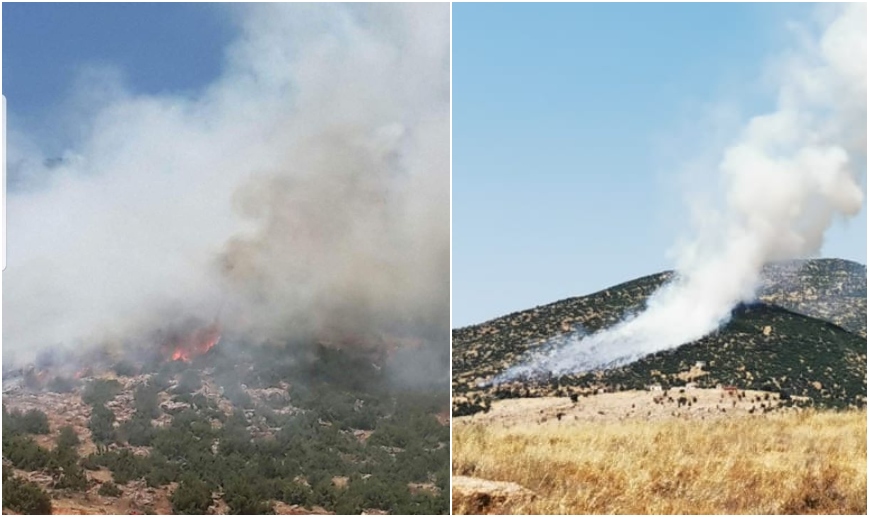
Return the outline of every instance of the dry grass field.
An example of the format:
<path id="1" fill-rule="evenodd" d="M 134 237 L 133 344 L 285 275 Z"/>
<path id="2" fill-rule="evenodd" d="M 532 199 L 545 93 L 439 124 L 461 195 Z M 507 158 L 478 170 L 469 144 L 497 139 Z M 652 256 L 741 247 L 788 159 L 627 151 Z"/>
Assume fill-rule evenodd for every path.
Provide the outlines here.
<path id="1" fill-rule="evenodd" d="M 527 425 L 502 426 L 481 424 L 465 418 L 457 419 L 453 437 L 453 476 L 453 513 L 572 514 L 867 514 L 866 410 L 845 412 L 795 411 L 758 416 L 738 415 L 721 419 L 684 419 L 600 421 L 563 421 L 561 425 L 543 426 L 534 423 L 533 416 Z"/>

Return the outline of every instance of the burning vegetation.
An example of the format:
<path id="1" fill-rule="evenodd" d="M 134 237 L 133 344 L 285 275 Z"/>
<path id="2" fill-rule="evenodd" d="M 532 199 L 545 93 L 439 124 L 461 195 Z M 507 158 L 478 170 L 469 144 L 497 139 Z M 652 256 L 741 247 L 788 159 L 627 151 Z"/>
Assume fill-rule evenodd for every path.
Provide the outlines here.
<path id="1" fill-rule="evenodd" d="M 118 513 L 358 513 L 369 511 L 409 514 L 436 514 L 449 512 L 449 422 L 443 419 L 449 399 L 446 389 L 412 389 L 394 384 L 394 360 L 386 354 L 377 365 L 366 352 L 309 342 L 251 346 L 230 337 L 221 338 L 219 323 L 167 333 L 157 353 L 145 360 L 130 354 L 94 353 L 88 366 L 59 353 L 20 370 L 15 382 L 3 382 L 3 472 L 10 490 L 24 499 L 34 496 L 42 509 L 46 501 L 33 494 L 47 493 L 55 511 L 98 505 Z M 14 497 L 7 499 L 4 489 L 4 508 L 26 512 Z M 5 507 L 7 500 L 19 506 Z"/>
<path id="2" fill-rule="evenodd" d="M 7 492 L 7 480 L 24 480 L 50 493 L 55 511 L 76 508 L 124 513 L 244 514 L 330 512 L 448 513 L 449 428 L 435 417 L 449 406 L 449 9 L 447 5 L 304 6 L 252 4 L 231 12 L 238 35 L 224 50 L 221 76 L 191 95 L 129 91 L 120 83 L 77 118 L 85 129 L 51 168 L 43 167 L 43 141 L 35 134 L 33 149 L 20 149 L 20 190 L 9 191 L 10 241 L 15 243 L 5 287 L 3 407 L 4 504 L 17 500 Z M 44 412 L 49 428 L 6 425 L 19 419 L 18 410 Z M 420 338 L 415 345 L 373 335 L 398 328 Z M 61 446 L 60 433 L 69 428 L 81 443 Z M 50 179 L 57 172 L 65 179 L 28 184 L 27 178 Z M 105 88 L 84 77 L 82 91 Z M 228 308 L 212 321 L 215 299 Z M 8 481 L 19 496 L 33 487 Z M 11 351 L 27 363 L 12 362 Z"/>
<path id="3" fill-rule="evenodd" d="M 164 355 L 168 360 L 177 361 L 190 362 L 193 358 L 204 355 L 214 347 L 221 339 L 221 328 L 219 323 L 215 322 L 209 326 L 198 328 L 184 334 L 178 335 L 163 344 Z"/>

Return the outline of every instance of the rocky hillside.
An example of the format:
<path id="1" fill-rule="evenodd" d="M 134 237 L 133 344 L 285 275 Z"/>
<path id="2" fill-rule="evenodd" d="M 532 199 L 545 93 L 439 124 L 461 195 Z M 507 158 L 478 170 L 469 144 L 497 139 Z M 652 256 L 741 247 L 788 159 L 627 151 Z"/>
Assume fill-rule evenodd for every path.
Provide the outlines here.
<path id="1" fill-rule="evenodd" d="M 17 513 L 256 514 L 360 513 L 435 514 L 448 512 L 449 438 L 446 389 L 418 391 L 394 387 L 388 364 L 373 364 L 370 357 L 319 346 L 237 346 L 224 342 L 192 361 L 165 360 L 151 365 L 122 361 L 107 369 L 85 368 L 72 375 L 32 365 L 19 379 L 3 380 L 3 508 Z"/>
<path id="2" fill-rule="evenodd" d="M 601 390 L 643 389 L 650 385 L 677 386 L 692 382 L 700 387 L 733 386 L 743 389 L 762 389 L 807 398 L 808 403 L 826 406 L 866 405 L 866 266 L 844 261 L 822 259 L 767 266 L 759 302 L 737 308 L 731 321 L 715 333 L 671 351 L 659 353 L 623 367 L 607 371 L 495 386 L 481 384 L 520 360 L 533 347 L 578 328 L 592 333 L 620 321 L 625 315 L 642 309 L 647 298 L 673 274 L 666 272 L 637 279 L 585 297 L 572 298 L 498 318 L 482 324 L 453 330 L 453 366 L 454 416 L 481 411 L 494 398 L 554 395 L 569 396 Z"/>
<path id="3" fill-rule="evenodd" d="M 866 266 L 854 262 L 837 259 L 818 259 L 774 264 L 764 268 L 763 285 L 758 296 L 762 301 L 788 309 L 798 313 L 832 322 L 865 338 L 867 334 L 867 287 Z"/>

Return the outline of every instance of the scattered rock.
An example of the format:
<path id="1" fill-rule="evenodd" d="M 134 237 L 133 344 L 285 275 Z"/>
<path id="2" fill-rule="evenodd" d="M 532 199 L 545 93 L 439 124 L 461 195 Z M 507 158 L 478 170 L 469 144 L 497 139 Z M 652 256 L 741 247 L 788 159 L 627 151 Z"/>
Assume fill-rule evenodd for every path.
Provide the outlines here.
<path id="1" fill-rule="evenodd" d="M 454 503 L 464 504 L 467 512 L 474 513 L 503 513 L 507 508 L 514 509 L 517 504 L 531 502 L 536 494 L 516 483 L 495 481 L 465 476 L 452 476 L 452 490 Z"/>

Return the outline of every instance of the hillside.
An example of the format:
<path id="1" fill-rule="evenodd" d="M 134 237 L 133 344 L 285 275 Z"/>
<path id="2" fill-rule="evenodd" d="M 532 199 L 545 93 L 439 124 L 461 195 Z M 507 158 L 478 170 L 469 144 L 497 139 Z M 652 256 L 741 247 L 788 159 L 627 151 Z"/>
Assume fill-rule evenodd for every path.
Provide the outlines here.
<path id="1" fill-rule="evenodd" d="M 764 268 L 763 283 L 759 295 L 759 300 L 772 304 L 809 316 L 832 322 L 850 331 L 866 337 L 867 281 L 865 265 L 839 259 L 817 259 L 768 265 Z"/>
<path id="2" fill-rule="evenodd" d="M 202 355 L 186 361 L 165 359 L 139 363 L 127 360 L 68 371 L 60 365 L 30 366 L 20 378 L 4 380 L 3 407 L 3 510 L 40 514 L 49 502 L 55 513 L 186 513 L 243 514 L 374 513 L 447 513 L 449 451 L 446 390 L 396 385 L 390 363 L 367 354 L 315 345 L 253 346 L 223 341 Z"/>
<path id="3" fill-rule="evenodd" d="M 483 410 L 495 399 L 547 396 L 566 396 L 630 389 L 645 389 L 648 385 L 680 386 L 692 381 L 699 387 L 734 386 L 738 388 L 780 392 L 785 397 L 808 397 L 807 403 L 829 407 L 864 406 L 866 391 L 866 266 L 839 260 L 823 259 L 768 266 L 764 272 L 764 283 L 758 303 L 737 307 L 730 322 L 715 333 L 671 351 L 658 353 L 626 366 L 607 371 L 495 386 L 479 384 L 520 361 L 530 348 L 579 328 L 592 333 L 620 321 L 625 315 L 642 309 L 647 298 L 673 274 L 668 272 L 647 276 L 583 297 L 572 298 L 498 318 L 485 323 L 453 330 L 453 414 L 459 416 Z"/>

